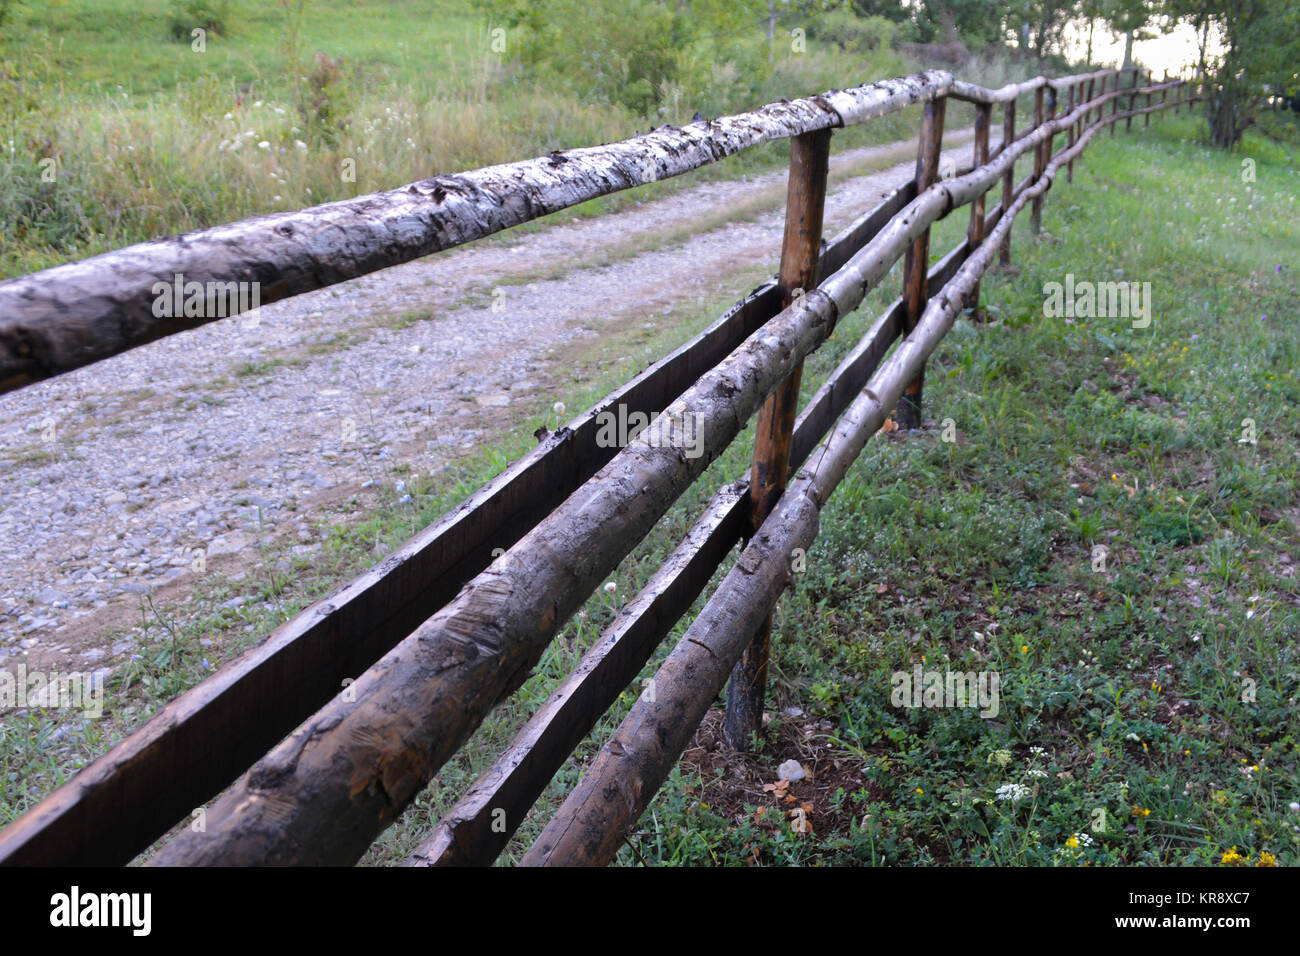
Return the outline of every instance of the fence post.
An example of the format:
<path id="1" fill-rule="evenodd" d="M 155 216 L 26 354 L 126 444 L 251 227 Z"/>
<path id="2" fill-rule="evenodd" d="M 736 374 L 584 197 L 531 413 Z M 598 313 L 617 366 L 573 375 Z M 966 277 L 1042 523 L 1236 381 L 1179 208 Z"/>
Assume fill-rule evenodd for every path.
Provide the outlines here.
<path id="1" fill-rule="evenodd" d="M 1011 98 L 1004 107 L 1003 149 L 1010 149 L 1015 139 L 1016 100 Z M 1011 205 L 1015 183 L 1014 164 L 1010 164 L 1003 177 L 1001 205 L 1003 215 L 1006 215 Z M 999 264 L 1005 267 L 1010 265 L 1010 249 L 1011 233 L 1008 229 L 999 251 Z"/>
<path id="2" fill-rule="evenodd" d="M 1167 89 L 1162 89 L 1160 102 L 1163 106 L 1167 101 L 1168 91 Z M 1163 82 L 1168 83 L 1168 71 L 1166 68 Z M 1163 108 L 1160 114 L 1162 118 L 1165 118 L 1165 112 Z"/>
<path id="3" fill-rule="evenodd" d="M 1041 232 L 1041 220 L 1043 197 L 1040 193 L 1032 200 L 1031 215 L 1031 224 L 1033 232 L 1037 234 Z M 1041 85 L 1035 92 L 1035 112 L 1034 129 L 1041 127 L 1044 121 L 1044 90 Z M 1035 150 L 1034 161 L 1034 183 L 1038 183 L 1046 165 L 1043 143 Z M 1055 90 L 1052 94 L 1054 108 Z"/>
<path id="4" fill-rule="evenodd" d="M 1119 92 L 1124 70 L 1121 69 L 1116 72 L 1115 79 L 1115 93 Z M 1112 116 L 1116 116 L 1119 110 L 1119 103 L 1120 97 L 1117 95 L 1112 102 Z M 1109 124 L 1109 136 L 1114 137 L 1117 123 L 1113 121 Z"/>
<path id="5" fill-rule="evenodd" d="M 975 107 L 974 143 L 973 150 L 973 167 L 977 169 L 987 163 L 989 158 L 989 132 L 991 112 L 991 104 L 977 103 Z M 985 220 L 986 193 L 982 192 L 972 201 L 967 237 L 968 256 L 980 245 L 984 238 Z M 980 294 L 980 284 L 976 281 L 967 299 L 967 307 L 978 313 Z"/>
<path id="6" fill-rule="evenodd" d="M 1076 104 L 1076 84 L 1070 84 L 1068 91 L 1066 113 L 1072 112 Z M 1075 124 L 1071 124 L 1068 130 L 1067 137 L 1067 143 L 1069 147 L 1073 147 L 1077 137 Z M 1067 182 L 1072 182 L 1073 164 L 1073 158 L 1067 164 Z"/>
<path id="7" fill-rule="evenodd" d="M 903 298 L 905 309 L 904 332 L 909 334 L 919 321 L 927 302 L 927 289 L 930 230 L 928 226 L 923 233 L 912 242 L 905 256 Z M 946 102 L 946 96 L 926 102 L 920 132 L 915 177 L 918 195 L 935 182 L 941 152 Z M 897 407 L 897 423 L 901 429 L 915 429 L 920 427 L 924 372 L 923 368 L 905 387 Z"/>
<path id="8" fill-rule="evenodd" d="M 1149 109 L 1153 101 L 1153 94 L 1149 92 L 1145 94 L 1144 106 Z M 1150 126 L 1151 112 L 1146 112 L 1144 115 L 1144 129 Z M 1154 79 L 1153 73 L 1148 79 L 1148 84 L 1152 83 Z"/>
<path id="9" fill-rule="evenodd" d="M 1084 111 L 1078 122 L 1079 126 L 1079 136 L 1081 137 L 1085 127 L 1090 121 L 1094 108 L 1090 107 Z M 1085 103 L 1091 103 L 1093 99 L 1095 82 L 1094 80 L 1089 80 L 1087 86 Z"/>
<path id="10" fill-rule="evenodd" d="M 1140 68 L 1134 66 L 1133 71 L 1133 81 L 1131 87 L 1132 91 L 1136 89 L 1139 83 L 1140 73 Z M 1131 92 L 1128 101 L 1127 111 L 1131 113 L 1135 105 L 1135 94 Z M 1131 115 L 1126 118 L 1126 133 L 1131 131 L 1132 119 Z"/>
<path id="11" fill-rule="evenodd" d="M 822 235 L 831 130 L 827 129 L 792 137 L 786 213 L 779 277 L 783 307 L 790 305 L 796 295 L 812 288 L 816 277 Z M 750 488 L 750 524 L 755 533 L 785 490 L 802 372 L 801 362 L 763 405 L 757 418 Z M 734 750 L 748 750 L 753 735 L 760 731 L 767 674 L 772 620 L 769 615 L 735 666 L 730 677 L 724 731 L 725 742 Z"/>
<path id="12" fill-rule="evenodd" d="M 1175 87 L 1175 92 L 1174 115 L 1176 116 L 1179 114 L 1182 98 L 1183 85 L 1180 77 L 1179 85 Z"/>

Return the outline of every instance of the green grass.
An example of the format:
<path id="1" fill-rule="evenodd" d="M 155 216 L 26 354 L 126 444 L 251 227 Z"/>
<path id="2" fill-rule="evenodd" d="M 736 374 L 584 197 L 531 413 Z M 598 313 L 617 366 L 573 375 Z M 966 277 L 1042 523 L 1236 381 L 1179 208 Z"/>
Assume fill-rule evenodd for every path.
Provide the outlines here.
<path id="1" fill-rule="evenodd" d="M 764 75 L 741 74 L 717 94 L 712 86 L 673 97 L 664 108 L 643 116 L 615 102 L 584 98 L 552 74 L 530 75 L 491 52 L 487 18 L 464 0 L 374 0 L 363 5 L 307 3 L 298 33 L 280 4 L 241 4 L 228 36 L 210 36 L 203 54 L 170 37 L 169 0 L 71 0 L 23 6 L 0 33 L 0 60 L 8 62 L 0 87 L 0 265 L 2 279 L 153 238 L 392 188 L 423 178 L 626 138 L 653 126 L 691 121 L 693 96 L 708 97 L 723 113 L 752 109 L 765 103 L 907 72 L 914 67 L 892 50 L 854 56 L 815 41 L 802 56 L 784 52 Z M 774 142 L 698 172 L 582 205 L 558 215 L 595 216 L 696 182 L 780 167 L 788 156 L 786 144 Z M 912 108 L 840 134 L 844 146 L 893 141 L 913 134 L 918 110 Z M 996 83 L 1030 70 L 993 58 L 973 66 L 968 78 Z M 313 77 L 325 85 L 317 102 L 306 104 L 293 77 Z M 730 62 L 716 65 L 723 75 L 736 73 Z M 339 66 L 322 70 L 317 53 Z"/>

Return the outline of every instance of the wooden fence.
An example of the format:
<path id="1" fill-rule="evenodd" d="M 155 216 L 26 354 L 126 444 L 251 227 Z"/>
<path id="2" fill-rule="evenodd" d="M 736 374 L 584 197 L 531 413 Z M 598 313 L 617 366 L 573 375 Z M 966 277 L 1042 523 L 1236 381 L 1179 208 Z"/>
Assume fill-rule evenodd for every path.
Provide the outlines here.
<path id="1" fill-rule="evenodd" d="M 742 554 L 522 861 L 526 864 L 604 864 L 611 860 L 729 678 L 727 741 L 743 746 L 760 726 L 772 608 L 790 581 L 791 554 L 813 544 L 820 509 L 893 408 L 903 426 L 920 425 L 924 362 L 964 308 L 978 306 L 980 278 L 996 256 L 1008 262 L 1012 221 L 1027 204 L 1037 230 L 1044 194 L 1099 130 L 1193 101 L 1181 81 L 1153 83 L 1135 69 L 1029 81 L 989 91 L 937 70 L 648 133 L 627 141 L 417 182 L 399 189 L 146 243 L 0 283 L 0 391 L 17 388 L 218 317 L 155 316 L 158 282 L 259 283 L 263 304 L 449 248 L 589 199 L 686 172 L 774 138 L 791 138 L 791 166 L 780 272 L 690 341 L 587 410 L 371 570 L 294 618 L 161 712 L 0 834 L 0 863 L 125 865 L 213 797 L 201 832 L 184 828 L 150 858 L 155 865 L 354 863 L 476 729 L 492 708 L 519 688 L 560 628 L 757 413 L 752 476 L 719 489 L 683 541 L 410 859 L 412 865 L 487 864 L 499 854 L 557 770 L 639 672 L 739 542 Z M 823 245 L 822 220 L 831 132 L 914 105 L 923 107 L 915 177 Z M 803 362 L 902 258 L 903 289 L 801 411 L 796 407 Z M 950 177 L 939 177 L 940 145 L 949 101 L 974 104 L 973 160 Z M 608 448 L 596 439 L 603 413 L 619 408 L 659 416 L 626 448 Z M 930 267 L 930 225 L 967 203 L 971 208 L 966 240 Z M 1033 101 L 1033 122 L 1016 131 L 1017 104 Z M 994 107 L 1002 108 L 1002 141 L 989 149 Z M 1033 160 L 1033 171 L 1017 182 L 1016 160 Z M 985 193 L 1000 185 L 1000 202 L 985 210 Z M 701 436 L 703 454 L 684 453 Z"/>

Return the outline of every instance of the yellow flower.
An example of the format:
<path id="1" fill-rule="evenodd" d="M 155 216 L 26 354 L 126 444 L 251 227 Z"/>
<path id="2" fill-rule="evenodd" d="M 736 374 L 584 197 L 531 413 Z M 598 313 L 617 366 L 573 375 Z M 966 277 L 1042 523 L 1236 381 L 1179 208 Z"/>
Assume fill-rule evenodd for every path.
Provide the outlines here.
<path id="1" fill-rule="evenodd" d="M 923 794 L 924 792 L 923 788 L 918 787 L 915 792 L 918 794 Z"/>
<path id="2" fill-rule="evenodd" d="M 1022 645 L 1022 653 L 1028 653 L 1028 646 L 1026 645 Z"/>
<path id="3" fill-rule="evenodd" d="M 1079 842 L 1076 836 L 1072 835 L 1065 843 L 1066 847 L 1079 848 Z"/>
<path id="4" fill-rule="evenodd" d="M 1221 861 L 1222 865 L 1232 865 L 1237 866 L 1244 865 L 1248 865 L 1250 857 L 1241 855 L 1237 851 L 1235 844 L 1230 850 L 1226 851 L 1222 854 Z"/>
<path id="5" fill-rule="evenodd" d="M 1134 814 L 1144 817 L 1148 817 L 1152 811 L 1148 808 L 1145 808 L 1135 805 L 1131 808 Z"/>
<path id="6" fill-rule="evenodd" d="M 1276 859 L 1274 855 L 1265 851 L 1261 851 L 1259 858 L 1255 865 L 1257 867 L 1276 867 Z"/>

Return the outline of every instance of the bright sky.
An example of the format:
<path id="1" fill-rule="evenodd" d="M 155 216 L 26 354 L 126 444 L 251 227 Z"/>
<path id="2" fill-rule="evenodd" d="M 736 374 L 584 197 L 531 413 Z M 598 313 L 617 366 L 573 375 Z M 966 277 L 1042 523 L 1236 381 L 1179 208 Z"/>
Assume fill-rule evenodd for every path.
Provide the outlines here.
<path id="1" fill-rule="evenodd" d="M 1181 73 L 1189 77 L 1198 60 L 1198 43 L 1195 31 L 1189 25 L 1181 24 L 1168 34 L 1161 34 L 1155 28 L 1147 31 L 1156 35 L 1155 39 L 1135 41 L 1133 55 L 1137 62 L 1162 75 L 1166 68 L 1172 76 Z M 1099 22 L 1093 34 L 1093 61 L 1103 65 L 1121 65 L 1124 51 L 1124 36 L 1113 34 Z M 1086 53 L 1088 24 L 1081 22 L 1066 30 L 1067 54 L 1073 59 L 1082 59 Z M 1207 51 L 1208 56 L 1212 57 L 1220 50 L 1213 30 Z"/>

